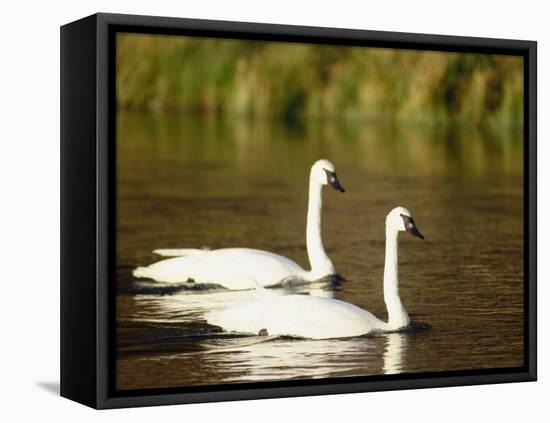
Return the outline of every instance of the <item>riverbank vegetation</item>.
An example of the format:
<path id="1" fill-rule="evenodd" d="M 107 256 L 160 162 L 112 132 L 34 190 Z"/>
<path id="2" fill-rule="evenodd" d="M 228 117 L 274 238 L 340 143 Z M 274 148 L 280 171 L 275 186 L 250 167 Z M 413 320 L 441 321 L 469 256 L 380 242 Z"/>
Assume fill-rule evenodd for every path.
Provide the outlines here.
<path id="1" fill-rule="evenodd" d="M 371 119 L 391 121 L 415 121 L 439 124 L 458 123 L 479 126 L 521 126 L 523 119 L 523 58 L 501 55 L 435 52 L 340 46 L 132 34 L 119 34 L 117 41 L 117 103 L 119 108 L 159 111 L 192 111 L 219 117 L 244 116 L 254 118 L 264 117 L 288 120 L 313 119 Z"/>

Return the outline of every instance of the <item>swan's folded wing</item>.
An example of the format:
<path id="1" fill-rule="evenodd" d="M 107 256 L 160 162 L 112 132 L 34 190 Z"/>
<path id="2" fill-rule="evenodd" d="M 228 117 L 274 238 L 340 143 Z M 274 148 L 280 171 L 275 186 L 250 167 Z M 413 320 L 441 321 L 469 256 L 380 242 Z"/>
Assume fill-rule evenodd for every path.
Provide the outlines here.
<path id="1" fill-rule="evenodd" d="M 156 249 L 152 252 L 155 254 L 166 257 L 177 257 L 188 256 L 202 253 L 210 250 L 206 249 L 200 249 L 186 248 L 181 249 Z"/>

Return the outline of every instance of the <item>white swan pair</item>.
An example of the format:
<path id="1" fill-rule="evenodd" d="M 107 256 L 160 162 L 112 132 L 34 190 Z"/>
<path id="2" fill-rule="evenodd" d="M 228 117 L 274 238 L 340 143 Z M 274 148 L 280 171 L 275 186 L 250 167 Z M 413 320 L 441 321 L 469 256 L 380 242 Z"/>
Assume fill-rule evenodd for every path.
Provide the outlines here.
<path id="1" fill-rule="evenodd" d="M 310 174 L 307 226 L 307 249 L 311 270 L 307 272 L 294 262 L 282 256 L 265 251 L 243 248 L 232 248 L 209 251 L 197 249 L 170 249 L 154 250 L 157 254 L 175 257 L 133 270 L 135 277 L 145 277 L 164 282 L 184 282 L 191 279 L 197 282 L 218 284 L 230 289 L 260 288 L 261 296 L 251 302 L 221 311 L 214 311 L 206 314 L 207 323 L 219 326 L 225 330 L 245 333 L 295 336 L 318 339 L 358 336 L 375 331 L 395 331 L 409 325 L 409 317 L 400 300 L 398 286 L 397 244 L 399 231 L 406 231 L 423 239 L 415 224 L 410 211 L 402 207 L 394 208 L 386 217 L 386 253 L 384 275 L 384 298 L 388 311 L 388 322 L 382 321 L 369 312 L 349 303 L 325 297 L 302 295 L 268 295 L 261 287 L 274 285 L 288 278 L 295 278 L 309 282 L 336 274 L 334 267 L 324 250 L 321 235 L 321 193 L 323 185 L 331 185 L 334 189 L 344 192 L 337 178 L 333 164 L 326 160 L 319 160 L 312 166 Z"/>
<path id="2" fill-rule="evenodd" d="M 321 235 L 321 225 L 322 189 L 324 185 L 329 185 L 338 191 L 345 192 L 337 178 L 333 164 L 327 160 L 319 160 L 311 168 L 309 183 L 309 197 L 306 234 L 307 249 L 311 270 L 307 271 L 290 259 L 267 251 L 245 248 L 228 248 L 215 250 L 187 249 L 160 249 L 153 252 L 163 256 L 172 256 L 173 258 L 163 260 L 146 267 L 139 267 L 132 272 L 135 277 L 152 279 L 159 282 L 177 283 L 192 280 L 196 282 L 215 284 L 233 290 L 254 288 L 258 285 L 265 286 L 275 285 L 287 279 L 294 279 L 310 282 L 336 274 L 335 268 L 325 252 Z"/>
<path id="3" fill-rule="evenodd" d="M 386 217 L 386 252 L 383 284 L 384 288 L 384 299 L 388 312 L 388 322 L 382 321 L 368 311 L 349 303 L 330 298 L 305 295 L 270 295 L 266 293 L 253 301 L 221 311 L 211 311 L 205 316 L 208 323 L 219 326 L 228 331 L 266 335 L 286 335 L 317 339 L 338 338 L 358 336 L 377 331 L 388 332 L 394 331 L 407 327 L 411 321 L 399 297 L 398 276 L 398 235 L 400 231 L 407 231 L 419 238 L 424 238 L 417 228 L 409 210 L 402 207 L 396 207 Z"/>

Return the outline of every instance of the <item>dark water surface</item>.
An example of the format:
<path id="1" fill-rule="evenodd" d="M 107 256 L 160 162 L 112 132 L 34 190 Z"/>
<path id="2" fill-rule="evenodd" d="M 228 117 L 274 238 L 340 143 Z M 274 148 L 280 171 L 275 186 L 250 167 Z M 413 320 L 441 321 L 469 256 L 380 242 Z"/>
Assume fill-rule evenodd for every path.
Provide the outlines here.
<path id="1" fill-rule="evenodd" d="M 119 112 L 117 126 L 117 305 L 117 389 L 131 389 L 450 370 L 511 367 L 523 365 L 523 143 L 521 131 L 483 132 L 460 128 L 436 129 L 404 124 L 393 126 L 369 123 L 310 122 L 303 126 L 278 124 L 268 121 L 192 119 L 179 115 L 153 115 Z M 317 341 L 227 334 L 205 323 L 204 312 L 253 300 L 252 291 L 205 290 L 191 284 L 170 286 L 133 280 L 130 269 L 160 259 L 151 253 L 154 248 L 253 247 L 285 255 L 309 269 L 304 245 L 309 167 L 319 158 L 331 159 L 347 192 L 343 195 L 325 187 L 323 195 L 323 239 L 329 256 L 346 281 L 334 287 L 322 282 L 293 291 L 330 296 L 364 307 L 385 320 L 382 284 L 384 252 L 384 222 L 386 214 L 397 204 L 409 208 L 426 238 L 423 242 L 406 234 L 400 234 L 399 269 L 401 298 L 413 321 L 430 323 L 432 329 L 356 338 Z"/>

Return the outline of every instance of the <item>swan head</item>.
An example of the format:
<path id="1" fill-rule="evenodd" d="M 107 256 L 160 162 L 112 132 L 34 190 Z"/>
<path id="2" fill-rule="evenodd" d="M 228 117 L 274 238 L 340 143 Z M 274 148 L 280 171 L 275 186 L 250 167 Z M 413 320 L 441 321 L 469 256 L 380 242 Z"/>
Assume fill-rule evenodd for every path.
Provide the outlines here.
<path id="1" fill-rule="evenodd" d="M 341 192 L 345 192 L 345 190 L 340 183 L 338 179 L 336 174 L 334 165 L 329 161 L 325 159 L 321 159 L 314 163 L 311 169 L 310 180 L 315 182 L 320 185 L 330 185 L 334 189 Z"/>
<path id="2" fill-rule="evenodd" d="M 391 229 L 397 231 L 405 231 L 411 233 L 412 235 L 421 239 L 424 239 L 424 237 L 418 229 L 412 216 L 411 212 L 407 209 L 403 207 L 396 207 L 387 215 L 386 222 L 386 228 Z"/>

